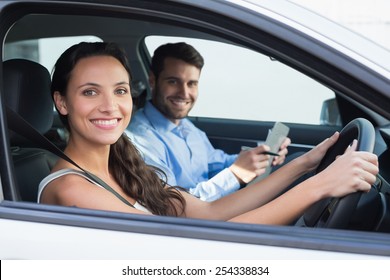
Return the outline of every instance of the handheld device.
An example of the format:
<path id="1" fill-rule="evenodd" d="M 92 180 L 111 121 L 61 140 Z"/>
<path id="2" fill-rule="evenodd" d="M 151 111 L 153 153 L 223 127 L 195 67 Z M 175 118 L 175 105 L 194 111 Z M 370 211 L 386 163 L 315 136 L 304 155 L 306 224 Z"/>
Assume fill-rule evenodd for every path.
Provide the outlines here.
<path id="1" fill-rule="evenodd" d="M 268 135 L 264 144 L 270 147 L 270 152 L 274 153 L 278 153 L 280 147 L 284 140 L 288 135 L 289 131 L 289 127 L 284 124 L 280 122 L 276 122 L 273 127 L 268 133 Z M 272 163 L 274 156 L 270 156 L 269 163 L 264 173 L 258 176 L 253 180 L 249 183 L 251 184 L 260 180 L 264 178 L 270 174 L 272 169 Z"/>

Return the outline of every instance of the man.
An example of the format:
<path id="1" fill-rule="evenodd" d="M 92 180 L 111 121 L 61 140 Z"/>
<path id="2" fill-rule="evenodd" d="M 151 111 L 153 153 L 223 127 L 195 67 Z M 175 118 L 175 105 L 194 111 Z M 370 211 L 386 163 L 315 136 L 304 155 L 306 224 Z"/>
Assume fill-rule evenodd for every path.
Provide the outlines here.
<path id="1" fill-rule="evenodd" d="M 132 118 L 130 129 L 134 143 L 143 155 L 147 163 L 159 167 L 167 174 L 168 184 L 181 186 L 188 189 L 190 193 L 207 201 L 212 201 L 237 190 L 245 184 L 264 172 L 270 156 L 262 154 L 270 148 L 263 145 L 246 151 L 242 151 L 237 155 L 229 155 L 218 149 L 214 149 L 205 133 L 194 126 L 187 117 L 198 97 L 198 86 L 201 70 L 204 64 L 203 57 L 192 46 L 185 43 L 164 44 L 156 49 L 153 56 L 149 81 L 152 92 L 152 99 L 146 103 L 145 107 L 137 111 Z M 279 157 L 275 157 L 273 164 L 275 165 L 283 163 L 291 139 L 287 138 L 282 145 Z"/>

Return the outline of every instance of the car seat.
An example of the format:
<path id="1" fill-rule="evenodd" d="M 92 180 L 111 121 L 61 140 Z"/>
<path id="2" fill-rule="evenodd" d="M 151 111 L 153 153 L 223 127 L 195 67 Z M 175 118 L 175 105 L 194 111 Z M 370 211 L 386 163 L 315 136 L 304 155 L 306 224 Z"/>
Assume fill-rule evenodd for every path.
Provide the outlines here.
<path id="1" fill-rule="evenodd" d="M 21 116 L 42 134 L 46 133 L 51 127 L 53 122 L 53 103 L 51 98 L 50 89 L 51 80 L 50 75 L 47 69 L 38 63 L 23 59 L 11 59 L 3 63 L 3 75 L 4 86 L 5 102 L 7 106 Z M 50 152 L 35 146 L 32 142 L 25 138 L 14 132 L 10 131 L 10 140 L 11 152 L 14 164 L 15 178 L 19 195 L 21 200 L 35 202 L 37 201 L 37 193 L 39 184 L 42 179 L 49 174 L 58 157 Z"/>

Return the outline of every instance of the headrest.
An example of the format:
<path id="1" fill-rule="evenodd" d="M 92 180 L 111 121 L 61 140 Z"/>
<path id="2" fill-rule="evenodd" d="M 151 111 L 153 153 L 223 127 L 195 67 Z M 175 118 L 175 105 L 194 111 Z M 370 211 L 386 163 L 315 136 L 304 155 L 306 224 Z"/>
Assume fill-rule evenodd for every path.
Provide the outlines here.
<path id="1" fill-rule="evenodd" d="M 3 65 L 3 80 L 5 99 L 6 104 L 13 110 L 20 115 L 42 134 L 46 133 L 51 128 L 53 121 L 53 102 L 51 98 L 50 89 L 51 80 L 50 75 L 47 69 L 38 63 L 23 59 L 12 59 L 4 62 Z M 11 134 L 11 143 L 13 142 L 14 134 Z"/>

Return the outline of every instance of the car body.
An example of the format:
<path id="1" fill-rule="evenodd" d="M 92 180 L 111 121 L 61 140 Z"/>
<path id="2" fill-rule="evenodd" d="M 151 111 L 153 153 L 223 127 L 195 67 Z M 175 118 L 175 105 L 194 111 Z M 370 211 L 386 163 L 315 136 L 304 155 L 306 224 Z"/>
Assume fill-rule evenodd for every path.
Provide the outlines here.
<path id="1" fill-rule="evenodd" d="M 389 190 L 390 168 L 388 144 L 390 137 L 390 52 L 340 26 L 287 1 L 234 0 L 182 1 L 93 0 L 58 1 L 42 0 L 38 1 L 0 1 L 0 32 L 3 60 L 22 57 L 44 63 L 41 59 L 48 56 L 53 60 L 68 46 L 63 41 L 55 41 L 42 50 L 41 39 L 54 38 L 84 40 L 89 37 L 93 40 L 114 41 L 122 45 L 128 53 L 135 82 L 134 87 L 139 90 L 134 96 L 138 106 L 151 95 L 146 85 L 152 47 L 145 41 L 152 37 L 168 41 L 175 37 L 179 40 L 196 39 L 219 44 L 210 57 L 221 55 L 220 68 L 202 71 L 202 80 L 211 79 L 209 85 L 218 84 L 199 97 L 199 103 L 190 116 L 194 124 L 206 132 L 215 147 L 235 154 L 243 145 L 250 146 L 263 139 L 276 120 L 289 124 L 291 141 L 290 154 L 306 151 L 356 118 L 365 118 L 373 124 L 376 134 L 374 151 L 380 158 L 381 191 L 380 218 L 374 217 L 376 227 L 337 229 L 311 227 L 253 225 L 180 218 L 147 216 L 39 204 L 19 198 L 7 125 L 4 97 L 0 99 L 1 103 L 0 190 L 0 259 L 366 259 L 388 258 L 390 254 L 390 229 L 387 221 L 390 214 Z M 239 62 L 235 63 L 231 47 L 266 59 L 264 70 L 260 71 L 260 64 L 250 65 L 243 56 L 235 55 Z M 47 134 L 54 141 L 60 139 L 59 146 L 63 145 L 63 128 L 56 118 Z M 316 119 L 305 120 L 312 107 L 312 100 L 321 106 L 316 107 Z M 288 119 L 303 112 L 302 120 Z M 281 93 L 275 101 L 268 102 L 276 92 Z M 263 111 L 266 115 L 243 115 Z M 221 88 L 226 83 L 231 92 Z M 266 76 L 274 69 L 274 77 Z M 253 77 L 243 73 L 261 74 Z M 1 94 L 4 96 L 4 87 L 0 85 Z M 288 114 L 284 115 L 271 115 L 275 112 Z M 0 77 L 4 70 L 0 66 Z M 309 82 L 304 87 L 303 80 Z"/>

